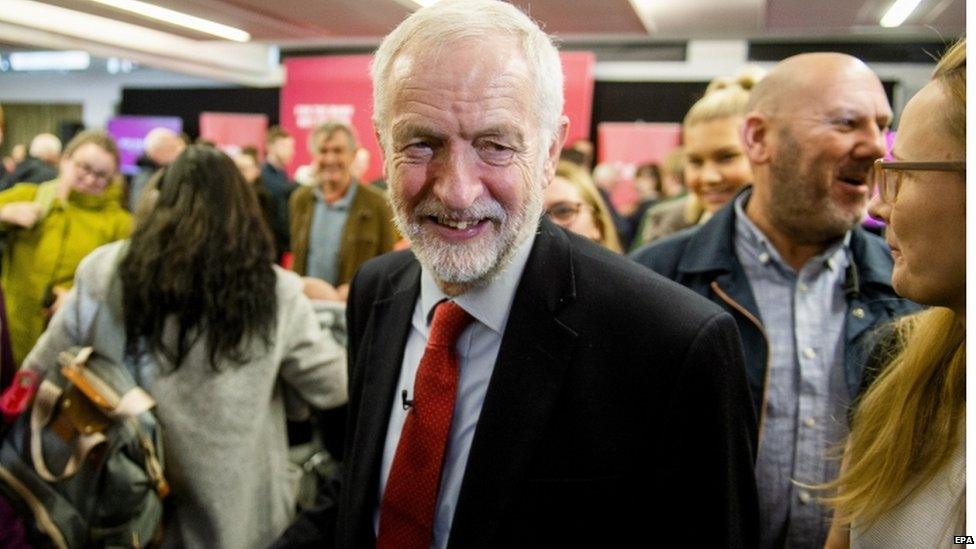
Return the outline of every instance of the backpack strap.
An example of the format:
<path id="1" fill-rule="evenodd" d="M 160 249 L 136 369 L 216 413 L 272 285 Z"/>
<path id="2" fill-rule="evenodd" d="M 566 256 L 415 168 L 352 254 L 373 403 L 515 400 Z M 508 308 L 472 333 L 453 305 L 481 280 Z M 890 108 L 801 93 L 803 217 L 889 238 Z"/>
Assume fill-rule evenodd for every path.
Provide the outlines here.
<path id="1" fill-rule="evenodd" d="M 103 432 L 79 433 L 74 445 L 74 450 L 62 472 L 57 474 L 51 472 L 47 467 L 42 449 L 42 429 L 47 426 L 50 421 L 62 392 L 60 388 L 48 380 L 44 380 L 40 385 L 30 417 L 30 448 L 34 469 L 44 480 L 51 482 L 57 482 L 65 479 L 75 474 L 87 457 L 91 450 L 107 440 Z"/>

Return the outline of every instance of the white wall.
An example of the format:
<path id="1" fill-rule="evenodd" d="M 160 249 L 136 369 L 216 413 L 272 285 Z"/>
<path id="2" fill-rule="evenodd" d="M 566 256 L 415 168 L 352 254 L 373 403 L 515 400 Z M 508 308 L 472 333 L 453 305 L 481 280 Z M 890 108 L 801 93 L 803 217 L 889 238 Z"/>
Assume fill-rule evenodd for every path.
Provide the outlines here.
<path id="1" fill-rule="evenodd" d="M 131 73 L 111 75 L 106 72 L 93 70 L 76 73 L 22 73 L 8 72 L 0 73 L 0 103 L 80 103 L 83 107 L 83 122 L 87 127 L 103 128 L 109 119 L 116 115 L 123 88 L 226 87 L 224 83 L 163 71 L 141 68 Z"/>
<path id="2" fill-rule="evenodd" d="M 754 65 L 767 69 L 771 68 L 776 64 L 769 62 L 759 63 L 747 61 L 748 47 L 746 41 L 732 40 L 694 40 L 689 42 L 687 60 L 682 62 L 598 62 L 595 68 L 595 79 L 601 81 L 626 81 L 630 82 L 649 81 L 708 81 L 715 77 L 733 75 L 741 68 L 747 65 Z M 868 64 L 882 80 L 893 80 L 902 84 L 895 89 L 892 107 L 897 116 L 911 97 L 927 83 L 935 66 L 934 62 L 930 64 L 875 63 Z"/>

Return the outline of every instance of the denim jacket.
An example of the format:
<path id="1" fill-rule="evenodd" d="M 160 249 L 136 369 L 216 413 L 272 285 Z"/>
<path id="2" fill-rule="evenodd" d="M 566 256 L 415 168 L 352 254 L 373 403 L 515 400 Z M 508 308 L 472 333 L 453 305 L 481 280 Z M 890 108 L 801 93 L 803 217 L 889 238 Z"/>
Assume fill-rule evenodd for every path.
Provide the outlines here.
<path id="1" fill-rule="evenodd" d="M 761 431 L 765 409 L 765 391 L 769 367 L 769 344 L 750 283 L 735 253 L 735 211 L 734 198 L 704 225 L 691 228 L 657 241 L 634 252 L 631 256 L 637 262 L 693 290 L 723 307 L 735 318 L 742 340 L 746 363 L 746 373 Z M 850 245 L 852 261 L 846 275 L 844 287 L 847 300 L 844 365 L 846 382 L 852 401 L 859 395 L 864 366 L 879 337 L 879 331 L 872 328 L 883 326 L 898 317 L 919 310 L 918 305 L 895 294 L 891 284 L 892 260 L 889 248 L 882 239 L 858 226 L 852 230 Z"/>

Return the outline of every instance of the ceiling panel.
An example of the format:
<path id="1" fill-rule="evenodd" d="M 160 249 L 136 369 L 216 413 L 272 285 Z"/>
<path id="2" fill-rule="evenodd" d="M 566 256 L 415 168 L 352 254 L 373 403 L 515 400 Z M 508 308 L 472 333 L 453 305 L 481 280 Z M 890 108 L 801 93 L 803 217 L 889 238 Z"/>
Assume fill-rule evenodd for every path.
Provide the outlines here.
<path id="1" fill-rule="evenodd" d="M 311 2 L 304 0 L 263 1 L 259 0 L 154 0 L 154 4 L 241 29 L 250 33 L 253 40 L 272 41 L 318 40 L 332 36 L 343 37 L 382 37 L 412 12 L 393 0 L 334 0 Z M 190 38 L 209 39 L 207 35 L 141 17 L 85 0 L 47 0 L 46 3 L 140 25 Z"/>
<path id="2" fill-rule="evenodd" d="M 628 0 L 605 0 L 601 1 L 583 0 L 511 0 L 512 4 L 517 5 L 532 17 L 542 23 L 544 30 L 548 33 L 558 35 L 582 35 L 629 34 L 646 35 L 646 29 L 632 7 Z"/>
<path id="3" fill-rule="evenodd" d="M 759 39 L 766 37 L 800 40 L 828 36 L 841 36 L 855 40 L 861 37 L 928 40 L 959 36 L 965 29 L 966 0 L 924 0 L 905 26 L 899 29 L 881 29 L 876 22 L 893 0 L 509 0 L 523 9 L 542 24 L 545 30 L 567 41 L 626 40 Z M 254 41 L 281 45 L 283 49 L 343 47 L 355 44 L 371 48 L 411 11 L 399 0 L 151 0 L 156 4 L 246 30 L 252 35 Z M 46 0 L 48 4 L 111 18 L 189 38 L 211 40 L 206 35 L 135 16 L 86 0 Z M 631 4 L 637 4 L 653 28 L 649 34 Z"/>
<path id="4" fill-rule="evenodd" d="M 888 32 L 901 37 L 908 32 L 920 37 L 936 38 L 945 33 L 953 35 L 965 31 L 965 0 L 923 0 L 905 23 L 899 29 L 882 29 L 878 22 L 892 4 L 892 0 L 866 0 L 849 2 L 798 0 L 768 0 L 766 23 L 766 30 L 779 31 L 785 30 L 818 33 L 835 32 L 854 29 L 860 32 L 881 33 Z"/>

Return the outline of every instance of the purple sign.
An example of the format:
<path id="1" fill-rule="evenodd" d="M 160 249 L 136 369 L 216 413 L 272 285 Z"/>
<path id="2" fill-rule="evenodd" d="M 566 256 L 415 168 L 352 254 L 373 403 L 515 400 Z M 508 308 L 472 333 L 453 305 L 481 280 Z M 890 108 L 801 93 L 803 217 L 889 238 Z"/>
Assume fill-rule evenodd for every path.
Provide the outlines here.
<path id="1" fill-rule="evenodd" d="M 124 174 L 132 176 L 140 170 L 136 164 L 139 157 L 143 152 L 144 148 L 143 139 L 153 129 L 159 127 L 169 128 L 176 132 L 182 132 L 182 119 L 178 117 L 148 116 L 118 116 L 111 119 L 107 125 L 107 130 L 116 142 L 120 155 L 120 171 Z"/>

